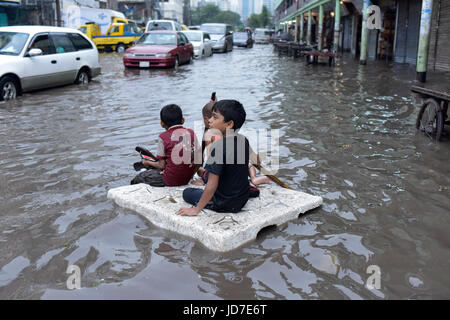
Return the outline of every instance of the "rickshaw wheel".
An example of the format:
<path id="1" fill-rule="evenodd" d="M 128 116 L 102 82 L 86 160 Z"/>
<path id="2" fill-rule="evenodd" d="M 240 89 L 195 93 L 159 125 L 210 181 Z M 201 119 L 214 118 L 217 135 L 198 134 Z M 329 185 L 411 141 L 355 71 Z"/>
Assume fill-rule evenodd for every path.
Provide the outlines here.
<path id="1" fill-rule="evenodd" d="M 444 125 L 443 113 L 440 105 L 435 99 L 432 98 L 425 100 L 419 112 L 418 117 L 416 123 L 416 128 L 424 133 L 431 138 L 437 140 L 438 142 L 441 138 Z"/>

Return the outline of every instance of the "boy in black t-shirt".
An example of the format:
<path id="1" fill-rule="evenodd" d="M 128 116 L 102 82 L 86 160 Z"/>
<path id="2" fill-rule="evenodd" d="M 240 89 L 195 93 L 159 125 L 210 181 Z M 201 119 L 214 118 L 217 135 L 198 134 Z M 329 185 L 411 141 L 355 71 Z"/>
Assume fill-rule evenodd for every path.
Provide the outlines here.
<path id="1" fill-rule="evenodd" d="M 243 136 L 236 133 L 241 127 L 245 121 L 246 113 L 241 103 L 235 100 L 221 100 L 214 104 L 212 116 L 209 121 L 210 128 L 223 136 L 223 138 L 216 141 L 211 145 L 211 153 L 205 167 L 209 175 L 207 183 L 204 190 L 196 188 L 186 188 L 183 193 L 183 199 L 196 207 L 190 208 L 182 208 L 176 213 L 182 215 L 195 216 L 204 208 L 211 209 L 220 212 L 230 212 L 237 213 L 247 203 L 249 196 L 248 165 L 251 150 L 247 139 Z"/>

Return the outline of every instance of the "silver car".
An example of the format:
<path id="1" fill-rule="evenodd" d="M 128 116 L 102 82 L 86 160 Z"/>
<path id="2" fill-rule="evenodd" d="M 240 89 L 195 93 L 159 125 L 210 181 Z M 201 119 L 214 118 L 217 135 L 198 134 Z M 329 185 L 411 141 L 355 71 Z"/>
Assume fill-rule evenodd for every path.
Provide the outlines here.
<path id="1" fill-rule="evenodd" d="M 261 28 L 256 28 L 253 35 L 255 44 L 256 43 L 262 43 L 264 44 L 269 43 L 270 39 L 270 30 Z"/>
<path id="2" fill-rule="evenodd" d="M 205 23 L 200 26 L 201 30 L 206 32 L 210 35 L 212 42 L 214 52 L 227 52 L 233 50 L 232 26 L 227 24 L 221 23 Z"/>
<path id="3" fill-rule="evenodd" d="M 99 64 L 98 50 L 92 41 L 79 31 L 74 29 L 42 26 L 13 26 L 0 28 L 0 100 L 9 100 L 26 91 L 74 83 L 87 83 L 93 78 L 100 74 L 101 68 Z"/>

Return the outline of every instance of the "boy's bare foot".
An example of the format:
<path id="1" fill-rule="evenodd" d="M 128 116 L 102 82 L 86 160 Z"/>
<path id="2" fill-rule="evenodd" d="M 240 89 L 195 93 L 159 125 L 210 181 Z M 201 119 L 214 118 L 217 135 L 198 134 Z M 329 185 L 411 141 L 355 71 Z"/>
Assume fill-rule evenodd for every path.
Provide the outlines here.
<path id="1" fill-rule="evenodd" d="M 201 180 L 193 180 L 192 184 L 198 186 L 204 186 L 204 182 Z"/>
<path id="2" fill-rule="evenodd" d="M 259 177 L 252 179 L 252 183 L 256 186 L 262 184 L 272 184 L 272 182 L 270 178 L 266 176 L 263 176 Z"/>

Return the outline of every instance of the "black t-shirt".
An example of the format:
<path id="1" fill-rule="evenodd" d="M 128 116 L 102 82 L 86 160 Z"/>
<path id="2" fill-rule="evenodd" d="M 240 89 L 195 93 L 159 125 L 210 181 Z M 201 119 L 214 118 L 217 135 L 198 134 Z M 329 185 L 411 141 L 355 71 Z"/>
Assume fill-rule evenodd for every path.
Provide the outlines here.
<path id="1" fill-rule="evenodd" d="M 214 204 L 213 210 L 221 212 L 230 212 L 237 213 L 247 203 L 249 196 L 248 168 L 250 151 L 251 151 L 248 140 L 243 135 L 227 136 L 215 142 L 211 146 L 211 152 L 206 164 L 205 169 L 214 174 L 219 175 L 219 180 L 217 189 L 212 199 Z"/>

